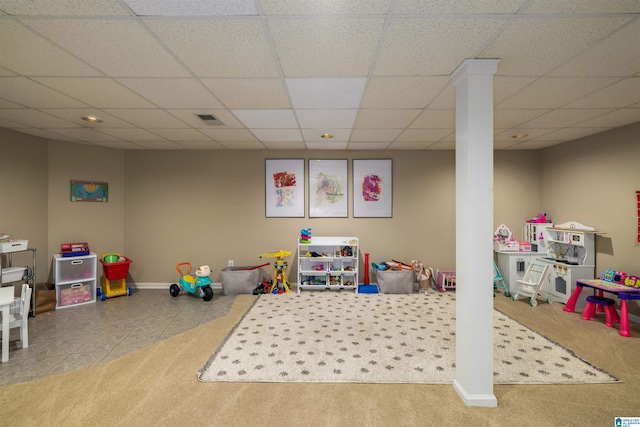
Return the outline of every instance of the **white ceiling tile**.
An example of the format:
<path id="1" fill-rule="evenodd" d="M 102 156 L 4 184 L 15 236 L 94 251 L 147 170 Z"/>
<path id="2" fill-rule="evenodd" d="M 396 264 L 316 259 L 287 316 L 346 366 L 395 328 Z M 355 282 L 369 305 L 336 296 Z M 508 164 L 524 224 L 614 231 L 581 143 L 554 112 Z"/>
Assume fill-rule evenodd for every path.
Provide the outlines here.
<path id="1" fill-rule="evenodd" d="M 544 114 L 550 111 L 549 109 L 533 109 L 529 110 L 509 109 L 505 110 L 499 109 L 494 109 L 494 127 L 498 129 L 501 128 L 510 128 L 515 127 Z"/>
<path id="2" fill-rule="evenodd" d="M 94 145 L 103 147 L 108 148 L 116 149 L 131 150 L 141 150 L 146 148 L 138 144 L 126 141 L 100 141 L 98 142 L 94 142 Z"/>
<path id="3" fill-rule="evenodd" d="M 303 109 L 353 108 L 357 108 L 360 104 L 366 82 L 366 78 L 287 78 L 286 82 L 294 108 Z"/>
<path id="4" fill-rule="evenodd" d="M 33 78 L 40 83 L 76 99 L 98 108 L 153 108 L 154 105 L 115 81 L 109 78 L 74 78 L 51 77 L 47 78 Z"/>
<path id="5" fill-rule="evenodd" d="M 134 143 L 147 149 L 170 150 L 180 150 L 185 148 L 177 143 L 172 142 L 168 141 L 142 141 Z"/>
<path id="6" fill-rule="evenodd" d="M 434 109 L 455 109 L 455 87 L 450 82 L 445 88 L 436 98 L 429 106 L 429 108 Z"/>
<path id="7" fill-rule="evenodd" d="M 271 78 L 269 79 L 202 79 L 203 84 L 228 108 L 235 109 L 260 109 L 291 108 L 287 92 L 281 78 Z"/>
<path id="8" fill-rule="evenodd" d="M 262 143 L 267 149 L 284 150 L 302 150 L 306 149 L 306 145 L 304 142 L 300 141 L 275 142 L 266 141 Z"/>
<path id="9" fill-rule="evenodd" d="M 566 106 L 572 102 L 615 82 L 618 78 L 591 78 L 547 77 L 542 77 L 524 88 L 524 89 L 497 105 L 497 108 L 502 109 L 518 108 L 527 109 L 534 109 L 557 108 L 562 106 Z"/>
<path id="10" fill-rule="evenodd" d="M 613 111 L 610 109 L 557 109 L 551 111 L 536 118 L 520 125 L 520 127 L 531 128 L 550 128 L 569 127 L 575 124 L 607 113 Z"/>
<path id="11" fill-rule="evenodd" d="M 249 130 L 243 129 L 231 129 L 209 128 L 204 129 L 200 129 L 200 131 L 211 138 L 215 141 L 221 142 L 225 141 L 238 142 L 247 141 L 249 142 L 258 140 L 255 137 Z"/>
<path id="12" fill-rule="evenodd" d="M 509 150 L 537 150 L 562 143 L 563 141 L 549 141 L 532 140 L 526 141 L 521 143 L 509 145 L 510 146 L 503 148 Z"/>
<path id="13" fill-rule="evenodd" d="M 394 13 L 403 14 L 476 14 L 499 13 L 516 13 L 527 0 L 458 0 L 454 1 L 448 0 L 431 1 L 417 0 L 399 0 Z"/>
<path id="14" fill-rule="evenodd" d="M 215 150 L 224 149 L 225 147 L 220 144 L 216 142 L 210 141 L 181 141 L 179 144 L 184 147 L 189 149 L 196 150 Z"/>
<path id="15" fill-rule="evenodd" d="M 620 109 L 610 113 L 576 124 L 575 127 L 599 127 L 606 128 L 623 126 L 631 123 L 640 122 L 640 109 Z"/>
<path id="16" fill-rule="evenodd" d="M 519 128 L 513 128 L 502 131 L 498 130 L 495 131 L 494 140 L 503 142 L 516 141 L 525 141 L 537 138 L 550 133 L 554 131 L 554 129 L 547 128 L 545 129 L 538 129 L 518 127 Z M 513 136 L 518 134 L 526 134 L 527 136 L 523 138 L 513 138 Z"/>
<path id="17" fill-rule="evenodd" d="M 28 128 L 28 126 L 23 124 L 4 119 L 0 116 L 0 128 L 15 129 L 21 129 Z"/>
<path id="18" fill-rule="evenodd" d="M 319 17 L 315 18 L 303 18 L 269 19 L 267 22 L 278 58 L 285 77 L 324 76 L 328 77 L 345 76 L 366 76 L 369 71 L 385 21 L 383 17 L 359 17 L 355 18 L 333 17 Z"/>
<path id="19" fill-rule="evenodd" d="M 0 50 L 2 54 L 0 58 L 0 65 L 21 74 L 30 76 L 39 75 L 51 75 L 98 76 L 100 72 L 74 57 L 62 49 L 15 21 L 5 20 L 0 27 Z"/>
<path id="20" fill-rule="evenodd" d="M 353 127 L 358 109 L 335 109 L 331 110 L 294 110 L 301 128 L 349 128 Z"/>
<path id="21" fill-rule="evenodd" d="M 157 106 L 163 108 L 223 108 L 222 104 L 209 93 L 205 87 L 196 79 L 118 79 L 118 81 Z"/>
<path id="22" fill-rule="evenodd" d="M 289 109 L 284 109 L 282 110 L 232 110 L 233 114 L 248 128 L 265 128 L 292 129 L 298 127 L 293 111 Z"/>
<path id="23" fill-rule="evenodd" d="M 568 108 L 622 108 L 640 102 L 640 77 L 631 77 L 599 90 L 565 106 Z M 640 44 L 640 34 L 638 40 L 638 44 Z"/>
<path id="24" fill-rule="evenodd" d="M 22 105 L 35 108 L 49 108 L 53 107 L 64 108 L 87 107 L 84 103 L 62 94 L 42 85 L 23 77 L 2 77 L 0 80 L 0 93 L 3 99 Z"/>
<path id="25" fill-rule="evenodd" d="M 201 128 L 208 129 L 212 127 L 216 129 L 225 128 L 242 128 L 244 127 L 240 121 L 228 110 L 197 110 L 189 109 L 181 110 L 167 109 L 166 111 L 190 126 L 194 128 Z M 216 126 L 212 126 L 207 124 L 196 115 L 201 114 L 212 114 L 224 125 Z"/>
<path id="26" fill-rule="evenodd" d="M 66 121 L 34 109 L 0 109 L 0 118 L 12 121 L 20 124 L 38 128 L 62 128 L 79 127 L 71 122 Z"/>
<path id="27" fill-rule="evenodd" d="M 113 137 L 124 140 L 133 142 L 154 141 L 158 141 L 163 139 L 163 138 L 155 134 L 143 129 L 102 128 L 100 131 Z"/>
<path id="28" fill-rule="evenodd" d="M 498 76 L 494 76 L 494 104 L 498 104 L 514 94 L 535 80 L 535 78 L 531 77 Z"/>
<path id="29" fill-rule="evenodd" d="M 257 139 L 261 141 L 271 141 L 275 142 L 280 141 L 302 141 L 302 136 L 300 130 L 296 129 L 250 129 Z"/>
<path id="30" fill-rule="evenodd" d="M 332 142 L 325 141 L 321 142 L 306 142 L 307 149 L 328 150 L 344 150 L 348 147 L 348 142 Z"/>
<path id="31" fill-rule="evenodd" d="M 478 55 L 483 58 L 499 58 L 498 74 L 511 74 L 526 76 L 534 76 L 541 75 L 555 68 L 593 43 L 604 37 L 628 21 L 630 17 L 600 17 L 596 18 L 580 17 L 555 17 L 547 19 L 529 18 L 521 18 L 511 21 L 506 29 L 497 37 Z"/>
<path id="32" fill-rule="evenodd" d="M 181 64 L 155 40 L 137 21 L 110 19 L 95 20 L 83 19 L 24 19 L 25 23 L 97 69 L 109 75 L 124 77 L 130 76 L 159 77 L 189 77 L 188 73 Z"/>
<path id="33" fill-rule="evenodd" d="M 188 125 L 162 110 L 158 109 L 105 109 L 106 112 L 135 125 L 145 128 L 187 128 Z"/>
<path id="34" fill-rule="evenodd" d="M 492 17 L 481 18 L 432 18 L 394 17 L 389 27 L 377 60 L 373 74 L 377 76 L 386 75 L 415 75 L 433 74 L 448 75 L 454 71 L 460 63 L 469 58 L 493 36 L 506 21 L 506 18 Z"/>
<path id="35" fill-rule="evenodd" d="M 449 109 L 440 110 L 432 109 L 428 109 L 421 112 L 415 120 L 410 126 L 410 128 L 455 128 L 455 109 Z"/>
<path id="36" fill-rule="evenodd" d="M 260 142 L 252 141 L 226 141 L 223 143 L 221 143 L 225 148 L 230 149 L 256 150 L 261 149 L 259 150 L 265 149 L 264 145 Z"/>
<path id="37" fill-rule="evenodd" d="M 323 142 L 321 141 L 330 142 L 348 142 L 350 138 L 351 129 L 339 129 L 323 128 L 321 129 L 301 129 L 303 137 L 306 142 Z M 323 133 L 327 133 L 333 135 L 333 138 L 327 139 L 321 137 Z"/>
<path id="38" fill-rule="evenodd" d="M 347 148 L 349 150 L 367 150 L 365 151 L 374 150 L 383 150 L 388 148 L 390 144 L 389 142 L 350 142 Z"/>
<path id="39" fill-rule="evenodd" d="M 81 109 L 39 109 L 43 112 L 68 121 L 82 127 L 90 126 L 95 129 L 99 129 L 103 127 L 118 128 L 133 128 L 133 125 L 124 121 L 101 110 L 92 108 L 83 108 Z M 101 119 L 103 123 L 92 123 L 90 124 L 81 118 L 90 116 Z"/>
<path id="40" fill-rule="evenodd" d="M 0 9 L 12 15 L 41 15 L 64 16 L 76 16 L 127 15 L 130 13 L 117 2 L 101 0 L 66 0 L 62 1 L 40 0 L 31 0 L 27 1 L 15 0 L 0 0 Z"/>
<path id="41" fill-rule="evenodd" d="M 401 141 L 397 141 L 390 144 L 389 149 L 396 150 L 425 150 L 435 143 L 433 142 L 419 142 Z"/>
<path id="42" fill-rule="evenodd" d="M 261 0 L 262 10 L 265 15 L 317 15 L 362 14 L 366 15 L 373 14 L 386 14 L 389 10 L 390 4 L 390 0 L 360 0 L 338 1 L 329 1 L 301 0 L 294 1 L 280 0 Z"/>
<path id="43" fill-rule="evenodd" d="M 362 104 L 362 108 L 423 108 L 433 100 L 450 80 L 450 77 L 440 76 L 417 77 L 377 77 L 370 80 L 363 97 Z"/>
<path id="44" fill-rule="evenodd" d="M 208 141 L 212 139 L 195 129 L 149 129 L 152 133 L 165 139 L 176 142 L 187 142 Z"/>
<path id="45" fill-rule="evenodd" d="M 453 129 L 406 129 L 396 140 L 396 142 L 434 142 L 438 141 L 451 133 Z"/>
<path id="46" fill-rule="evenodd" d="M 418 109 L 398 109 L 394 110 L 384 109 L 377 110 L 371 109 L 366 109 L 364 110 L 360 110 L 356 119 L 355 128 L 371 128 L 375 129 L 382 128 L 406 128 L 422 111 Z"/>
<path id="47" fill-rule="evenodd" d="M 440 141 L 433 144 L 428 147 L 428 150 L 455 150 L 455 141 Z"/>
<path id="48" fill-rule="evenodd" d="M 20 108 L 24 108 L 20 105 L 6 100 L 0 99 L 0 109 L 10 108 L 13 109 Z"/>
<path id="49" fill-rule="evenodd" d="M 624 13 L 640 13 L 640 3 L 636 0 L 616 0 L 596 1 L 574 0 L 555 0 L 551 1 L 545 0 L 532 0 L 523 13 L 557 14 L 601 14 Z"/>
<path id="50" fill-rule="evenodd" d="M 119 139 L 112 136 L 93 129 L 87 128 L 66 128 L 48 129 L 44 129 L 63 135 L 76 140 L 88 142 L 101 141 L 112 141 L 115 139 Z"/>
<path id="51" fill-rule="evenodd" d="M 224 15 L 258 15 L 254 0 L 220 0 L 214 1 L 192 0 L 122 0 L 139 16 L 201 16 Z"/>
<path id="52" fill-rule="evenodd" d="M 531 138 L 537 141 L 567 141 L 572 140 L 608 130 L 608 128 L 575 128 L 567 128 L 558 130 L 536 138 Z"/>
<path id="53" fill-rule="evenodd" d="M 279 73 L 273 58 L 268 40 L 259 20 L 255 19 L 227 20 L 203 19 L 194 20 L 180 19 L 145 19 L 144 21 L 157 35 L 194 74 L 200 77 L 229 77 L 233 78 L 250 77 L 278 77 Z"/>
<path id="54" fill-rule="evenodd" d="M 38 137 L 49 140 L 64 141 L 72 141 L 76 142 L 77 140 L 70 138 L 66 136 L 60 135 L 54 132 L 46 130 L 34 128 L 28 128 L 26 129 L 19 129 L 20 132 Z"/>
<path id="55" fill-rule="evenodd" d="M 608 76 L 630 76 L 640 71 L 640 20 L 636 20 L 594 46 L 582 52 L 579 56 L 572 58 L 566 63 L 554 70 L 550 74 L 557 75 Z"/>
<path id="56" fill-rule="evenodd" d="M 353 129 L 351 133 L 350 142 L 391 142 L 395 140 L 399 135 L 402 131 L 402 129 Z"/>

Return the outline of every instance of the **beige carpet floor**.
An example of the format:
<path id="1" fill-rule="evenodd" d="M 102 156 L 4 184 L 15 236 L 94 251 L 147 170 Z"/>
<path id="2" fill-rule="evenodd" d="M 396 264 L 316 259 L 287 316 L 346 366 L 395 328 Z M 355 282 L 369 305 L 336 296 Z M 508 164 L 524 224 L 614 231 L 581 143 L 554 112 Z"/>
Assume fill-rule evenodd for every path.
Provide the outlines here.
<path id="1" fill-rule="evenodd" d="M 256 297 L 242 294 L 237 299 L 229 315 L 129 355 L 100 366 L 0 388 L 0 424 L 16 426 L 419 426 L 434 425 L 479 426 L 611 426 L 616 416 L 640 416 L 640 325 L 632 324 L 632 338 L 620 337 L 616 329 L 607 328 L 602 320 L 582 322 L 578 314 L 563 313 L 561 304 L 541 304 L 531 309 L 524 300 L 515 302 L 498 294 L 494 300 L 495 307 L 621 379 L 623 383 L 588 385 L 495 385 L 494 392 L 498 399 L 498 408 L 465 407 L 451 385 L 262 383 L 200 383 L 195 374 L 246 311 Z"/>

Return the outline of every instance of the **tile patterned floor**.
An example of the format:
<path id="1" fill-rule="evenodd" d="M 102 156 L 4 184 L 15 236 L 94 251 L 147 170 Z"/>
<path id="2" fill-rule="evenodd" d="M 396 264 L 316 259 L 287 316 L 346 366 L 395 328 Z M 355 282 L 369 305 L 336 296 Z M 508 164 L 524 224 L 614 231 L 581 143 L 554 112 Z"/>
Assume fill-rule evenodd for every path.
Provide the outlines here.
<path id="1" fill-rule="evenodd" d="M 228 314 L 235 297 L 222 295 L 222 290 L 215 290 L 213 299 L 208 302 L 184 293 L 175 298 L 171 297 L 168 290 L 140 290 L 127 297 L 119 297 L 84 305 L 62 309 L 29 318 L 29 347 L 22 349 L 17 328 L 11 331 L 9 361 L 0 364 L 0 386 L 31 380 L 67 371 L 85 368 L 109 361 Z"/>

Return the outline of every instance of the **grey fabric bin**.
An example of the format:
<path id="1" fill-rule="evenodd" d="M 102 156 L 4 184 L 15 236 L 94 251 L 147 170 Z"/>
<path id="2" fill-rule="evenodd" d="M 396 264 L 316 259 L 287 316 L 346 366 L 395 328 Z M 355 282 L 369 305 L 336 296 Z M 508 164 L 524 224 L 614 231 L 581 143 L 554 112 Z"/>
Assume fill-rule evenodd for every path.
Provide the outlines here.
<path id="1" fill-rule="evenodd" d="M 246 270 L 247 268 L 251 268 L 253 266 L 235 266 L 231 267 L 226 267 L 221 270 L 221 280 L 223 291 L 223 295 L 252 294 L 254 289 L 260 284 L 259 276 L 259 269 L 255 268 L 251 270 Z"/>
<path id="2" fill-rule="evenodd" d="M 378 270 L 376 273 L 377 282 L 380 293 L 385 294 L 409 294 L 413 293 L 415 275 L 413 270 Z"/>

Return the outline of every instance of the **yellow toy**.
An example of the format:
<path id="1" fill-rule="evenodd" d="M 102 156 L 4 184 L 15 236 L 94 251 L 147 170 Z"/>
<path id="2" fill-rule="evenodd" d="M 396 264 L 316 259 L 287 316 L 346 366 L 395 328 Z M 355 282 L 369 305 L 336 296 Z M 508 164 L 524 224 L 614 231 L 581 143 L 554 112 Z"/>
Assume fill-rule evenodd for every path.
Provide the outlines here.
<path id="1" fill-rule="evenodd" d="M 101 283 L 102 286 L 97 288 L 97 295 L 103 302 L 108 298 L 127 295 L 131 295 L 132 289 L 126 286 L 126 279 L 128 275 L 129 266 L 133 260 L 123 257 L 117 253 L 104 254 L 100 260 L 103 265 L 104 273 Z"/>
<path id="2" fill-rule="evenodd" d="M 285 257 L 292 255 L 292 251 L 281 250 L 277 252 L 258 254 L 259 258 L 266 257 L 274 257 L 276 260 L 273 265 L 274 269 L 273 276 L 273 280 L 272 293 L 290 293 L 290 288 L 287 275 L 287 262 L 283 261 Z"/>

